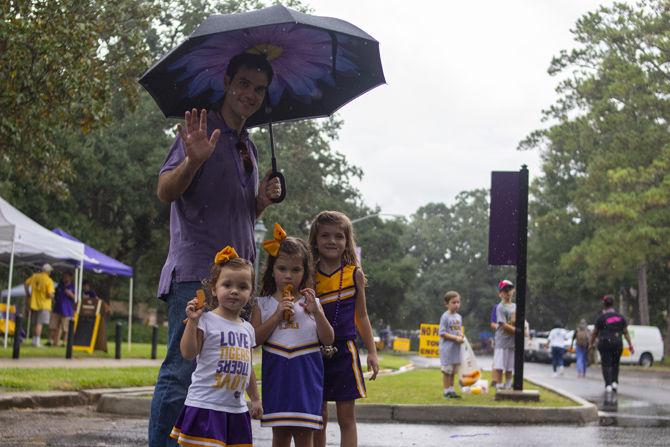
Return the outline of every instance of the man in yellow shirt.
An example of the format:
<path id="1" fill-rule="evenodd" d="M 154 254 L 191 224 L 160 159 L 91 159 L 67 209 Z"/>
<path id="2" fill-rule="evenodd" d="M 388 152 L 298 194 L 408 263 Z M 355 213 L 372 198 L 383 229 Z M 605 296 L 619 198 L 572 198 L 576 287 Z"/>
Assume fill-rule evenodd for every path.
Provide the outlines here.
<path id="1" fill-rule="evenodd" d="M 30 311 L 31 318 L 34 322 L 33 340 L 32 342 L 33 346 L 40 347 L 40 338 L 43 325 L 49 324 L 52 305 L 52 299 L 55 293 L 54 281 L 49 277 L 53 269 L 51 265 L 47 263 L 42 266 L 42 271 L 33 274 L 25 281 L 24 286 L 26 289 L 26 294 L 29 298 L 28 307 Z M 30 293 L 28 289 L 30 286 Z"/>

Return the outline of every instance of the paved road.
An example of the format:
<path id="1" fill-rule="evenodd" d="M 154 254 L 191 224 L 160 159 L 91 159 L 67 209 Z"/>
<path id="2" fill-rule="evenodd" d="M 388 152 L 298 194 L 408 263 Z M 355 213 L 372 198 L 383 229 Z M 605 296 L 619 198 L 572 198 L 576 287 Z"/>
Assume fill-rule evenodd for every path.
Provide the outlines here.
<path id="1" fill-rule="evenodd" d="M 359 423 L 359 447 L 406 447 L 410 446 L 437 447 L 453 445 L 464 446 L 536 445 L 549 446 L 603 446 L 616 445 L 648 447 L 665 446 L 670 438 L 670 427 L 650 428 L 613 426 L 603 427 L 595 425 L 582 427 L 566 426 L 490 426 L 383 424 Z M 33 446 L 86 447 L 122 447 L 146 445 L 147 419 L 96 413 L 92 407 L 76 407 L 72 408 L 0 411 L 0 426 L 2 430 L 2 445 L 6 447 Z M 254 446 L 259 447 L 271 447 L 271 430 L 262 428 L 254 421 Z M 328 430 L 328 446 L 339 446 L 339 437 L 334 424 Z"/>
<path id="2" fill-rule="evenodd" d="M 630 370 L 620 371 L 620 386 L 616 400 L 606 397 L 604 390 L 604 383 L 599 365 L 595 365 L 587 370 L 587 377 L 583 379 L 577 379 L 574 366 L 565 369 L 563 376 L 555 377 L 550 365 L 533 363 L 526 363 L 525 368 L 525 373 L 528 377 L 537 379 L 568 391 L 597 404 L 601 411 L 628 421 L 627 423 L 632 423 L 637 418 L 640 425 L 656 424 L 670 426 L 670 377 L 666 375 L 657 375 L 652 372 Z"/>
<path id="3" fill-rule="evenodd" d="M 524 366 L 524 376 L 567 391 L 596 404 L 600 410 L 602 423 L 644 427 L 651 426 L 670 426 L 670 375 L 646 371 L 632 366 L 620 372 L 620 389 L 615 398 L 605 396 L 604 383 L 599 365 L 594 365 L 587 370 L 587 378 L 577 379 L 574 365 L 565 369 L 562 376 L 554 377 L 551 365 L 527 362 Z M 439 365 L 439 360 L 413 357 L 412 361 L 420 367 L 431 367 Z M 477 358 L 480 367 L 486 370 L 490 369 L 492 358 L 487 356 L 481 356 Z"/>
<path id="4" fill-rule="evenodd" d="M 527 363 L 526 376 L 548 382 L 600 404 L 602 410 L 601 425 L 596 424 L 582 427 L 569 426 L 441 425 L 384 424 L 359 423 L 359 446 L 364 447 L 403 447 L 412 446 L 433 447 L 449 445 L 481 446 L 498 445 L 588 446 L 622 445 L 629 446 L 667 446 L 670 434 L 670 377 L 657 377 L 626 372 L 621 376 L 621 390 L 617 407 L 606 408 L 602 402 L 603 388 L 598 368 L 591 368 L 587 379 L 576 380 L 574 367 L 567 368 L 564 377 L 553 378 L 550 365 Z M 1 445 L 9 447 L 28 446 L 101 447 L 146 446 L 147 419 L 96 413 L 94 407 L 75 407 L 70 408 L 0 411 Z M 254 421 L 255 447 L 271 447 L 271 430 L 262 428 Z M 336 424 L 330 424 L 328 432 L 328 446 L 340 445 Z M 479 358 L 480 363 L 485 369 L 491 362 L 491 358 Z M 417 363 L 431 364 L 434 360 L 415 359 Z"/>

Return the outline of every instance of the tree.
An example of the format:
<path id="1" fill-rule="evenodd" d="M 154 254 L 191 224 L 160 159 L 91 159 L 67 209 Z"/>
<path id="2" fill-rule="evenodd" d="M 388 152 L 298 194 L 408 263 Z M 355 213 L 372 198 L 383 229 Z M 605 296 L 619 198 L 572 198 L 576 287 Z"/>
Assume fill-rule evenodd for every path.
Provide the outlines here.
<path id="1" fill-rule="evenodd" d="M 417 327 L 420 322 L 436 322 L 444 310 L 441 299 L 448 290 L 457 290 L 463 298 L 461 309 L 465 325 L 471 332 L 487 329 L 491 307 L 496 301 L 496 285 L 499 280 L 510 275 L 511 271 L 508 267 L 494 267 L 488 265 L 488 232 L 489 212 L 488 191 L 483 189 L 460 192 L 452 206 L 431 203 L 418 209 L 411 219 L 404 244 L 409 248 L 409 254 L 416 259 L 419 267 L 414 284 L 405 300 L 404 314 L 406 327 Z"/>
<path id="2" fill-rule="evenodd" d="M 559 247 L 541 246 L 553 255 L 545 258 L 545 271 L 554 266 L 568 283 L 575 284 L 574 277 L 593 294 L 602 295 L 603 291 L 616 291 L 637 281 L 639 312 L 642 321 L 648 321 L 646 286 L 648 268 L 666 264 L 670 250 L 667 243 L 669 229 L 667 152 L 670 140 L 667 128 L 670 103 L 667 99 L 670 87 L 669 52 L 667 45 L 667 31 L 670 26 L 670 14 L 665 1 L 641 1 L 636 5 L 616 4 L 611 7 L 602 7 L 579 20 L 573 33 L 580 46 L 571 52 L 564 51 L 552 61 L 549 73 L 564 75 L 557 90 L 560 96 L 556 104 L 545 112 L 545 118 L 556 123 L 547 129 L 535 132 L 521 144 L 521 148 L 539 148 L 542 152 L 545 177 L 535 184 L 540 207 L 534 227 L 540 241 L 547 239 L 546 230 L 557 230 L 561 236 Z M 557 291 L 561 287 L 544 283 L 543 289 Z M 667 282 L 667 277 L 654 279 Z"/>
<path id="3" fill-rule="evenodd" d="M 0 87 L 0 107 L 3 111 L 0 122 L 0 193 L 7 194 L 13 184 L 34 183 L 39 191 L 56 191 L 61 194 L 68 194 L 62 180 L 73 173 L 70 162 L 57 142 L 63 133 L 71 131 L 86 133 L 109 122 L 111 115 L 110 105 L 115 94 L 120 93 L 131 103 L 136 103 L 138 90 L 132 85 L 149 61 L 144 38 L 155 10 L 152 2 L 137 2 L 130 0 L 65 0 L 59 1 L 20 0 L 5 2 L 0 7 L 0 78 L 4 79 Z"/>
<path id="4" fill-rule="evenodd" d="M 55 130 L 54 150 L 68 162 L 68 173 L 60 180 L 50 175 L 49 181 L 57 181 L 60 187 L 44 191 L 39 183 L 15 177 L 6 183 L 5 197 L 27 214 L 48 227 L 60 227 L 100 250 L 134 267 L 136 272 L 135 293 L 137 301 L 150 301 L 154 297 L 160 271 L 166 256 L 169 240 L 169 207 L 159 202 L 155 193 L 158 170 L 174 138 L 176 120 L 166 120 L 150 96 L 134 82 L 130 85 L 124 85 L 122 89 L 134 89 L 133 95 L 119 88 L 109 100 L 110 123 L 98 126 L 85 133 L 79 129 L 61 128 Z M 309 224 L 314 215 L 323 209 L 338 209 L 355 216 L 365 213 L 358 190 L 351 183 L 352 179 L 362 175 L 360 169 L 350 165 L 344 157 L 331 149 L 330 143 L 337 135 L 341 122 L 334 118 L 325 120 L 309 120 L 275 126 L 279 165 L 287 177 L 289 195 L 281 206 L 270 207 L 263 217 L 267 223 L 281 222 L 292 235 L 306 236 Z M 261 6 L 260 2 L 233 1 L 209 2 L 200 9 L 196 1 L 160 1 L 161 15 L 147 35 L 148 46 L 156 58 L 173 42 L 180 40 L 199 24 L 203 16 L 216 12 L 234 12 L 244 8 Z M 259 151 L 261 174 L 270 167 L 268 135 L 265 127 L 251 130 Z M 125 296 L 125 284 L 118 284 L 109 278 L 94 277 L 104 294 L 115 298 Z M 138 101 L 133 104 L 128 98 L 137 94 Z"/>
<path id="5" fill-rule="evenodd" d="M 360 192 L 350 183 L 356 178 L 363 177 L 360 168 L 350 165 L 343 155 L 332 150 L 329 143 L 336 138 L 342 122 L 334 118 L 323 120 L 305 120 L 273 126 L 278 169 L 285 175 L 287 193 L 285 201 L 279 206 L 270 206 L 264 214 L 263 220 L 269 223 L 280 222 L 292 234 L 307 236 L 312 219 L 319 212 L 326 209 L 337 209 L 351 216 L 362 213 L 363 206 Z M 269 138 L 266 126 L 253 130 L 252 137 L 259 150 L 261 176 L 270 169 L 271 165 Z"/>
<path id="6" fill-rule="evenodd" d="M 414 257 L 408 255 L 407 250 L 403 243 L 406 234 L 409 228 L 405 220 L 399 219 L 384 222 L 378 216 L 355 224 L 358 244 L 361 248 L 362 265 L 367 279 L 366 294 L 368 310 L 373 327 L 383 327 L 389 325 L 393 327 L 405 327 L 404 316 L 402 309 L 406 306 L 405 299 L 416 277 L 417 271 L 417 263 Z"/>

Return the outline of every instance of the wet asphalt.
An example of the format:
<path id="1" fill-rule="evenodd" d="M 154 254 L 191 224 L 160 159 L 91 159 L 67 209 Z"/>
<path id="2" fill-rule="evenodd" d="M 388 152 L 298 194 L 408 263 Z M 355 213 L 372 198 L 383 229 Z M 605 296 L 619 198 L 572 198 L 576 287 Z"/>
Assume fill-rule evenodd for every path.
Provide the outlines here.
<path id="1" fill-rule="evenodd" d="M 635 370 L 622 370 L 620 391 L 615 399 L 605 394 L 599 368 L 591 367 L 586 379 L 576 379 L 574 367 L 567 368 L 562 376 L 554 377 L 550 365 L 526 363 L 525 375 L 559 387 L 596 403 L 600 411 L 600 423 L 585 426 L 551 425 L 510 426 L 501 421 L 501 425 L 440 425 L 365 423 L 358 423 L 359 447 L 400 447 L 411 446 L 432 447 L 452 445 L 475 446 L 523 446 L 527 445 L 560 446 L 670 446 L 670 376 L 658 376 Z M 147 419 L 97 413 L 94 407 L 72 407 L 68 408 L 14 410 L 0 411 L 0 426 L 2 430 L 0 445 L 9 447 L 20 446 L 57 446 L 80 447 L 145 446 L 147 437 Z M 254 446 L 271 447 L 271 429 L 263 428 L 254 420 Z M 328 446 L 339 446 L 339 434 L 335 422 L 328 425 Z M 490 364 L 490 358 L 478 358 L 482 368 Z M 431 363 L 417 358 L 416 363 Z"/>
<path id="2" fill-rule="evenodd" d="M 592 425 L 579 427 L 571 426 L 439 425 L 358 423 L 359 447 L 394 447 L 419 446 L 424 447 L 453 446 L 580 446 L 667 446 L 670 439 L 670 427 L 637 427 Z M 0 411 L 0 423 L 3 433 L 0 445 L 7 447 L 31 446 L 98 447 L 146 446 L 147 419 L 96 413 L 93 407 L 75 407 L 71 408 Z M 271 429 L 262 428 L 254 421 L 254 445 L 258 447 L 271 447 Z M 328 446 L 338 446 L 340 440 L 334 423 L 328 429 Z"/>

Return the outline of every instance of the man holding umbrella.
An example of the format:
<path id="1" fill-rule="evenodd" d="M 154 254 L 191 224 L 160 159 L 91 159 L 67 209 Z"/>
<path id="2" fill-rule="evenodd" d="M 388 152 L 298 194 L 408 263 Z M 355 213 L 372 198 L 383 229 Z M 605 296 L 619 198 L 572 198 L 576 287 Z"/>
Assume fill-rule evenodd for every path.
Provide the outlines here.
<path id="1" fill-rule="evenodd" d="M 158 296 L 166 301 L 168 306 L 168 352 L 160 370 L 152 401 L 149 428 L 149 445 L 162 447 L 174 442 L 169 435 L 185 399 L 196 362 L 184 360 L 180 354 L 179 345 L 183 330 L 182 320 L 187 302 L 195 296 L 216 252 L 226 245 L 234 246 L 242 258 L 255 259 L 254 227 L 256 219 L 270 203 L 282 194 L 279 178 L 270 179 L 269 172 L 259 184 L 258 175 L 257 152 L 245 129 L 246 120 L 256 112 L 264 102 L 267 88 L 273 78 L 273 70 L 264 56 L 244 53 L 233 57 L 227 67 L 224 79 L 225 92 L 219 108 L 186 111 L 184 125 L 178 125 L 178 135 L 160 171 L 157 193 L 160 200 L 171 203 L 170 222 L 170 249 L 160 277 Z"/>
<path id="2" fill-rule="evenodd" d="M 167 299 L 170 320 L 169 349 L 155 390 L 149 429 L 151 446 L 164 445 L 185 397 L 194 364 L 180 360 L 179 345 L 186 301 L 193 296 L 214 254 L 225 245 L 232 245 L 242 257 L 253 260 L 255 256 L 253 229 L 256 217 L 272 202 L 282 202 L 287 190 L 286 183 L 276 163 L 273 124 L 304 119 L 329 116 L 345 104 L 385 82 L 377 41 L 358 27 L 339 19 L 309 15 L 277 4 L 266 8 L 233 14 L 215 14 L 207 18 L 180 44 L 161 57 L 139 80 L 166 117 L 185 118 L 185 122 L 161 170 L 158 187 L 159 199 L 171 202 L 171 234 L 170 251 L 161 275 L 159 294 Z M 245 127 L 268 125 L 272 172 L 258 184 L 256 148 L 249 139 Z"/>

